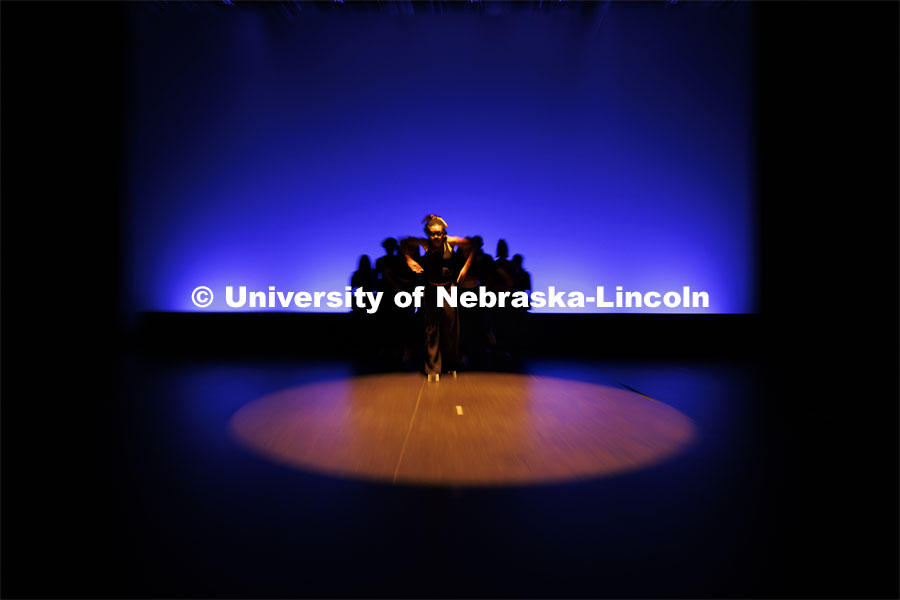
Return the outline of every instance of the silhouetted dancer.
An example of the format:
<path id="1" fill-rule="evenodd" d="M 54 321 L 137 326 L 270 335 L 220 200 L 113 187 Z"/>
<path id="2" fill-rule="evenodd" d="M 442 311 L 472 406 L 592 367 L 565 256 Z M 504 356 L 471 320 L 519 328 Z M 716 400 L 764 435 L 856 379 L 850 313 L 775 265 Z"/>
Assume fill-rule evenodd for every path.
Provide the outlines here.
<path id="1" fill-rule="evenodd" d="M 513 308 L 496 306 L 489 310 L 492 316 L 491 325 L 494 337 L 490 340 L 493 352 L 493 367 L 507 366 L 512 357 L 510 352 L 512 337 L 511 330 L 513 326 L 513 317 L 511 313 Z M 500 239 L 497 244 L 497 257 L 492 264 L 494 268 L 491 289 L 496 293 L 514 291 L 515 287 L 514 270 L 513 263 L 508 259 L 509 251 L 507 243 L 504 239 Z"/>
<path id="2" fill-rule="evenodd" d="M 386 254 L 376 259 L 375 268 L 378 290 L 385 294 L 375 319 L 378 324 L 376 337 L 379 341 L 379 357 L 384 366 L 394 366 L 402 361 L 401 355 L 406 356 L 405 342 L 408 336 L 405 330 L 407 325 L 405 322 L 407 315 L 413 316 L 408 309 L 402 309 L 396 306 L 395 297 L 397 293 L 404 291 L 403 273 L 408 271 L 407 281 L 413 278 L 403 258 L 399 253 L 399 244 L 395 238 L 386 238 L 382 244 Z"/>
<path id="3" fill-rule="evenodd" d="M 508 259 L 509 252 L 507 243 L 504 239 L 500 239 L 497 244 L 497 257 L 494 261 L 494 274 L 493 289 L 496 291 L 510 291 L 514 289 L 515 281 L 513 276 L 514 270 L 513 264 Z"/>
<path id="4" fill-rule="evenodd" d="M 488 319 L 488 309 L 476 305 L 472 307 L 460 306 L 461 328 L 461 351 L 460 366 L 465 368 L 472 364 L 479 365 L 483 364 L 486 350 L 492 344 L 494 339 Z M 471 253 L 473 257 L 467 275 L 460 282 L 460 294 L 464 290 L 478 292 L 477 287 L 482 286 L 489 288 L 493 279 L 493 259 L 483 251 L 483 237 L 476 235 L 471 237 Z"/>
<path id="5" fill-rule="evenodd" d="M 352 274 L 350 284 L 353 289 L 361 288 L 365 291 L 376 292 L 376 274 L 372 268 L 371 261 L 368 255 L 361 255 L 359 262 L 358 270 Z M 369 303 L 365 302 L 367 306 L 362 307 L 354 303 L 352 310 L 366 312 Z"/>
<path id="6" fill-rule="evenodd" d="M 441 372 L 449 373 L 455 376 L 459 358 L 459 311 L 447 302 L 441 307 L 437 306 L 438 287 L 449 289 L 465 277 L 472 260 L 471 243 L 467 238 L 447 236 L 447 223 L 438 215 L 427 215 L 423 221 L 428 238 L 406 238 L 400 246 L 409 266 L 414 272 L 424 274 L 425 284 L 422 305 L 426 344 L 425 371 L 428 381 L 439 381 Z M 459 267 L 459 256 L 452 251 L 457 246 L 467 254 L 466 263 Z M 420 258 L 421 264 L 412 257 L 418 246 L 425 249 L 425 257 Z"/>
<path id="7" fill-rule="evenodd" d="M 382 246 L 385 250 L 385 255 L 378 258 L 375 264 L 375 273 L 378 280 L 378 287 L 379 291 L 384 291 L 386 299 L 393 299 L 393 295 L 404 289 L 396 279 L 396 273 L 398 269 L 398 261 L 402 260 L 398 253 L 399 244 L 395 238 L 387 238 L 383 241 Z"/>
<path id="8" fill-rule="evenodd" d="M 524 352 L 528 338 L 524 335 L 528 328 L 527 316 L 530 306 L 519 308 L 513 308 L 513 326 L 510 331 L 511 335 L 511 347 L 515 350 L 514 358 L 516 358 Z M 513 276 L 515 283 L 514 291 L 530 293 L 532 289 L 531 277 L 529 272 L 523 268 L 524 257 L 520 254 L 515 254 L 512 260 Z"/>
<path id="9" fill-rule="evenodd" d="M 368 300 L 362 308 L 354 302 L 352 309 L 353 334 L 355 338 L 352 343 L 358 358 L 367 360 L 374 354 L 373 335 L 373 321 L 367 313 Z M 351 276 L 350 285 L 353 290 L 360 288 L 364 291 L 376 291 L 377 280 L 368 255 L 361 255 L 358 268 Z"/>
<path id="10" fill-rule="evenodd" d="M 514 270 L 513 275 L 515 282 L 515 291 L 521 291 L 530 292 L 532 288 L 530 273 L 523 268 L 523 256 L 520 254 L 515 254 L 512 260 L 513 270 Z"/>

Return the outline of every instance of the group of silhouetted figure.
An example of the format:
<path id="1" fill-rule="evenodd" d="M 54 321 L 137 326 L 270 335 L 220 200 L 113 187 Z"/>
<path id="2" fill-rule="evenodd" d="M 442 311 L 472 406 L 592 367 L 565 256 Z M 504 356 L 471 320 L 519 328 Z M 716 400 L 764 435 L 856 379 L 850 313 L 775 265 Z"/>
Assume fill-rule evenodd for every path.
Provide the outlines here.
<path id="1" fill-rule="evenodd" d="M 351 277 L 350 284 L 353 289 L 383 292 L 384 296 L 377 312 L 369 315 L 365 308 L 354 307 L 353 313 L 356 320 L 354 346 L 358 358 L 374 362 L 381 368 L 415 369 L 421 362 L 423 343 L 423 310 L 411 306 L 402 309 L 395 304 L 394 297 L 400 291 L 412 292 L 418 286 L 425 285 L 422 276 L 411 269 L 397 239 L 387 237 L 382 244 L 385 254 L 377 259 L 373 268 L 369 255 L 361 255 L 358 268 Z M 459 305 L 459 366 L 464 369 L 493 369 L 511 366 L 522 356 L 527 308 L 465 307 Z M 510 291 L 531 291 L 531 276 L 524 268 L 522 254 L 515 254 L 510 261 L 508 243 L 502 239 L 498 241 L 494 258 L 483 251 L 483 239 L 479 236 L 471 236 L 473 257 L 469 268 L 459 285 L 459 293 L 469 290 L 477 292 L 480 285 L 493 292 Z M 452 256 L 460 268 L 469 256 L 457 249 Z M 417 245 L 411 257 L 418 262 L 423 258 L 421 250 Z"/>

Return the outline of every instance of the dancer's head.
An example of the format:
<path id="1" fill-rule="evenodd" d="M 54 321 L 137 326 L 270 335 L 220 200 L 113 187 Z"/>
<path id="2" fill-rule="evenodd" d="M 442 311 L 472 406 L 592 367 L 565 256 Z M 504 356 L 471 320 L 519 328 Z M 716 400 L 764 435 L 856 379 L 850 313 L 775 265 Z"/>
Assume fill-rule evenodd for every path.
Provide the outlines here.
<path id="1" fill-rule="evenodd" d="M 442 245 L 446 242 L 447 232 L 446 233 L 447 224 L 442 218 L 433 214 L 429 214 L 422 220 L 425 225 L 425 232 L 428 237 L 430 243 L 435 246 Z"/>
<path id="2" fill-rule="evenodd" d="M 387 238 L 383 241 L 382 246 L 388 254 L 394 254 L 397 249 L 399 245 L 395 238 Z"/>
<path id="3" fill-rule="evenodd" d="M 497 249 L 496 253 L 498 258 L 507 259 L 509 251 L 507 243 L 504 239 L 500 239 L 497 245 Z"/>

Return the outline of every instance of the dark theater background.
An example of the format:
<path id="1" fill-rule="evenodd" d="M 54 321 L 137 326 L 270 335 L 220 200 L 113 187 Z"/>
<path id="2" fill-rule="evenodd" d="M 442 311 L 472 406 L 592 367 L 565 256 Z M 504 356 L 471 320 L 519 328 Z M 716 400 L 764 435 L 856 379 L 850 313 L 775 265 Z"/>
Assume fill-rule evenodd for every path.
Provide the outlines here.
<path id="1" fill-rule="evenodd" d="M 898 410 L 898 4 L 889 2 L 233 2 L 0 2 L 2 257 L 2 596 L 11 598 L 256 597 L 896 598 L 900 558 Z M 686 285 L 709 294 L 707 307 L 535 308 L 529 311 L 461 310 L 463 366 L 434 383 L 425 380 L 422 314 L 227 306 L 225 285 L 290 292 L 355 288 L 382 255 L 382 240 L 422 235 L 422 217 L 441 214 L 452 236 L 482 237 L 487 257 L 476 278 L 501 286 L 504 271 L 519 289 L 679 291 Z M 215 293 L 208 308 L 191 301 L 201 284 Z"/>

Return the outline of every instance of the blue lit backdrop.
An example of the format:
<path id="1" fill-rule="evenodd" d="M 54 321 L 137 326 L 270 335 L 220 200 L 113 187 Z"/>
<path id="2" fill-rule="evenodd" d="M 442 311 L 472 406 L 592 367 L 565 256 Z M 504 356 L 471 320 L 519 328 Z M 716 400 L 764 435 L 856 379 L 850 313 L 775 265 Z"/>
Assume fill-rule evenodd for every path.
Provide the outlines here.
<path id="1" fill-rule="evenodd" d="M 127 235 L 129 296 L 132 310 L 196 311 L 189 294 L 197 286 L 247 285 L 250 290 L 343 290 L 362 253 L 377 259 L 383 238 L 421 234 L 421 218 L 430 211 L 444 216 L 453 235 L 482 235 L 490 254 L 501 237 L 524 258 L 535 288 L 593 291 L 597 284 L 639 290 L 681 290 L 682 285 L 709 292 L 711 313 L 744 313 L 756 310 L 752 6 L 724 4 L 496 5 L 478 10 L 419 3 L 398 14 L 343 5 L 326 10 L 305 5 L 135 5 L 131 13 Z M 220 292 L 210 310 L 229 310 Z"/>

